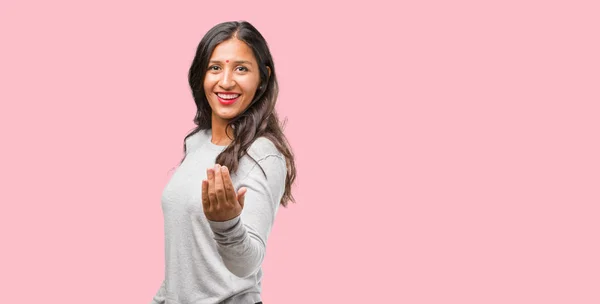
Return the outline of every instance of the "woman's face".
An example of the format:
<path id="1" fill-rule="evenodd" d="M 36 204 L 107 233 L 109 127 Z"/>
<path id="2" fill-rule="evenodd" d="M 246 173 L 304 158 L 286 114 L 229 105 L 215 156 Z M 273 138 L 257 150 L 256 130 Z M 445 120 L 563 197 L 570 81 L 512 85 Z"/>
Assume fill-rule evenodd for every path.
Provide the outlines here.
<path id="1" fill-rule="evenodd" d="M 235 38 L 232 38 L 217 45 L 212 54 L 210 59 L 204 81 L 204 90 L 209 104 L 212 110 L 212 120 L 225 123 L 235 117 L 246 109 L 252 100 L 259 85 L 260 81 L 259 71 L 257 62 L 250 47 L 243 42 Z"/>

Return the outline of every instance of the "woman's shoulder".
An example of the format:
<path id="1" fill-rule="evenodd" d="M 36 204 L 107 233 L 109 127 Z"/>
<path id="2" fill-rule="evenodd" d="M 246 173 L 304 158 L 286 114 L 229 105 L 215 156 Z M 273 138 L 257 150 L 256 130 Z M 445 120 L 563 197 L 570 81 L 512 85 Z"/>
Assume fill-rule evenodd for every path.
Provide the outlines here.
<path id="1" fill-rule="evenodd" d="M 256 176 L 269 176 L 268 180 L 278 181 L 285 180 L 285 173 L 287 170 L 285 157 L 277 148 L 273 141 L 266 137 L 258 137 L 254 141 L 247 150 L 247 154 L 242 157 L 239 162 L 239 171 L 236 173 L 241 176 L 247 176 L 250 174 L 256 174 Z"/>
<path id="2" fill-rule="evenodd" d="M 240 172 L 244 172 L 246 173 L 257 167 L 257 165 L 264 170 L 268 167 L 278 167 L 281 165 L 285 166 L 286 161 L 282 153 L 277 148 L 275 144 L 267 137 L 260 137 L 255 139 L 248 149 L 246 154 L 239 160 Z"/>
<path id="3" fill-rule="evenodd" d="M 257 161 L 262 160 L 270 156 L 274 156 L 280 158 L 284 158 L 283 154 L 279 151 L 273 141 L 266 137 L 262 136 L 255 139 L 253 143 L 252 143 L 247 151 L 249 155 Z"/>

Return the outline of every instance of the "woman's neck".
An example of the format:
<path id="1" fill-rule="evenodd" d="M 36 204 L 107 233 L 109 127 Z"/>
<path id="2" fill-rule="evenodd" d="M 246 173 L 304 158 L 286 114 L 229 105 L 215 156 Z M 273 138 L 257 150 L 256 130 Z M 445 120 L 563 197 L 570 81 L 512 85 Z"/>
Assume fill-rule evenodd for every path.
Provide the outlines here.
<path id="1" fill-rule="evenodd" d="M 212 124 L 211 128 L 212 138 L 211 142 L 216 145 L 225 146 L 229 145 L 231 142 L 233 137 L 233 129 L 228 127 L 227 134 L 225 130 L 227 126 L 227 121 L 222 120 L 218 119 L 213 116 L 212 120 Z"/>

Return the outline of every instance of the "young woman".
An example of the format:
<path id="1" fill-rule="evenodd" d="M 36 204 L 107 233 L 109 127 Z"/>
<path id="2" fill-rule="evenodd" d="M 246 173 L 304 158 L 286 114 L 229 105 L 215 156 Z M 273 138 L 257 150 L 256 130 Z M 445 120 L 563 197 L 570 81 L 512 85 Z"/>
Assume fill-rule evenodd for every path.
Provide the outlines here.
<path id="1" fill-rule="evenodd" d="M 208 31 L 201 41 L 189 72 L 189 82 L 197 109 L 194 122 L 197 126 L 184 140 L 184 158 L 163 191 L 162 197 L 165 231 L 165 279 L 153 299 L 153 304 L 257 303 L 261 303 L 261 265 L 265 255 L 267 240 L 279 206 L 294 200 L 290 190 L 296 175 L 293 153 L 282 131 L 275 109 L 278 87 L 273 61 L 265 39 L 249 22 L 225 22 L 217 25 Z"/>

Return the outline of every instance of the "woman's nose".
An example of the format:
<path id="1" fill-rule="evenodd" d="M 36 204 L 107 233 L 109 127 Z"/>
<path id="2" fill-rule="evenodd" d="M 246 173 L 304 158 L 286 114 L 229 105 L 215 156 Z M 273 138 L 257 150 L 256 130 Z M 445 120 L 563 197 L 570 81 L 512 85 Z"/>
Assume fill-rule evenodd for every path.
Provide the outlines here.
<path id="1" fill-rule="evenodd" d="M 225 71 L 222 75 L 221 81 L 220 82 L 220 86 L 224 89 L 229 89 L 234 87 L 235 85 L 235 81 L 234 81 L 232 73 L 228 72 L 230 71 Z"/>

